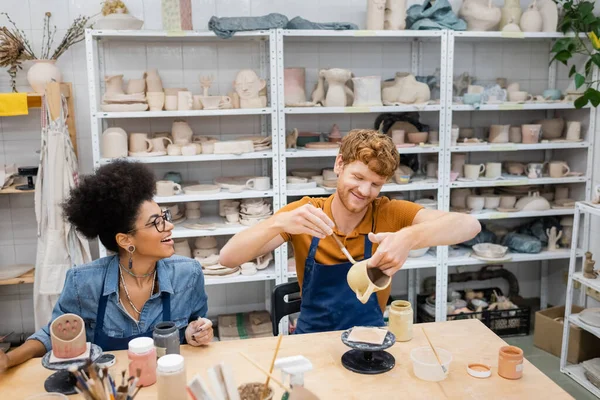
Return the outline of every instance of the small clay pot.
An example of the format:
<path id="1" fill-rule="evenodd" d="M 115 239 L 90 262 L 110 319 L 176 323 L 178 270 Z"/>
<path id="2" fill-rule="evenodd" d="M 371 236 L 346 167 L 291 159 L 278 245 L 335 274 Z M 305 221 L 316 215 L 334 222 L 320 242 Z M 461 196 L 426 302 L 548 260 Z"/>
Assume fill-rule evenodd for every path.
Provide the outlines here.
<path id="1" fill-rule="evenodd" d="M 86 338 L 85 325 L 83 319 L 79 316 L 75 314 L 64 314 L 53 321 L 50 327 L 51 340 L 53 353 L 58 358 L 71 358 L 76 357 L 82 354 L 86 351 Z"/>
<path id="2" fill-rule="evenodd" d="M 271 386 L 268 387 L 267 392 L 265 397 L 261 397 L 264 387 L 264 383 L 260 382 L 253 382 L 249 383 L 243 384 L 238 387 L 238 392 L 241 400 L 270 400 L 274 397 L 274 392 Z"/>
<path id="3" fill-rule="evenodd" d="M 409 133 L 407 134 L 409 143 L 417 144 L 421 143 L 425 143 L 427 142 L 428 132 L 415 132 L 413 133 Z"/>

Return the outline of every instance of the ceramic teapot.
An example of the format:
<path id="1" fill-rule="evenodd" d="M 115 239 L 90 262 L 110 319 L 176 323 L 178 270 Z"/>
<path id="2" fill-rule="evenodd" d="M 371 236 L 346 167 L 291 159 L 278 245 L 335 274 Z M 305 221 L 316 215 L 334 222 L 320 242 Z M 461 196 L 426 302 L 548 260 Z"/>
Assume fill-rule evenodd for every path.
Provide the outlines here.
<path id="1" fill-rule="evenodd" d="M 118 127 L 112 127 L 105 130 L 102 135 L 101 142 L 101 152 L 103 158 L 116 158 L 127 157 L 128 153 L 128 139 L 126 131 Z"/>
<path id="2" fill-rule="evenodd" d="M 352 73 L 348 70 L 337 68 L 333 68 L 328 70 L 321 70 L 320 75 L 322 77 L 327 81 L 328 89 L 325 97 L 324 104 L 327 107 L 344 107 L 348 105 L 347 96 L 353 97 L 353 92 L 346 86 L 346 82 L 351 78 Z"/>
<path id="3" fill-rule="evenodd" d="M 459 17 L 462 17 L 467 23 L 467 31 L 488 31 L 492 30 L 497 26 L 501 19 L 502 13 L 500 9 L 492 5 L 492 0 L 464 0 L 459 11 Z"/>
<path id="4" fill-rule="evenodd" d="M 542 16 L 537 7 L 537 0 L 533 0 L 533 1 L 522 15 L 521 17 L 520 24 L 521 30 L 524 32 L 541 32 L 543 27 L 543 23 Z"/>
<path id="5" fill-rule="evenodd" d="M 172 125 L 172 129 L 171 134 L 173 138 L 174 143 L 181 144 L 186 144 L 191 142 L 193 134 L 192 130 L 188 123 L 184 120 L 175 120 Z"/>
<path id="6" fill-rule="evenodd" d="M 391 284 L 391 277 L 386 275 L 378 268 L 369 268 L 368 263 L 369 259 L 363 260 L 353 265 L 348 272 L 347 277 L 348 284 L 355 293 L 358 299 L 361 303 L 366 304 L 372 294 L 385 289 Z"/>

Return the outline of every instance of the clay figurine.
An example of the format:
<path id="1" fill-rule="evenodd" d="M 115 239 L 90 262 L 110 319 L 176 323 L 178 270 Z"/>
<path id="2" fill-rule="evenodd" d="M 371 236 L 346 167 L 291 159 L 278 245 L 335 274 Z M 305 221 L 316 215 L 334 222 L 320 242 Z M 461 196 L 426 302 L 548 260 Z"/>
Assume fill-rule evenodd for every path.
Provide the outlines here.
<path id="1" fill-rule="evenodd" d="M 464 73 L 454 79 L 453 85 L 454 95 L 457 96 L 463 96 L 466 92 L 469 86 L 476 80 L 475 77 L 470 76 L 468 72 L 464 72 Z"/>
<path id="2" fill-rule="evenodd" d="M 233 85 L 240 99 L 240 108 L 259 108 L 266 107 L 267 101 L 266 96 L 260 96 L 260 91 L 266 87 L 266 82 L 264 79 L 260 79 L 256 73 L 253 70 L 248 69 L 244 70 L 241 70 L 237 75 Z"/>
<path id="3" fill-rule="evenodd" d="M 316 105 L 320 104 L 321 105 L 325 104 L 324 103 L 325 97 L 325 79 L 323 74 L 321 73 L 326 70 L 320 70 L 319 73 L 317 84 L 315 86 L 311 95 L 312 102 Z"/>
<path id="4" fill-rule="evenodd" d="M 404 30 L 406 26 L 406 0 L 387 0 L 385 6 L 384 29 L 387 30 Z"/>
<path id="5" fill-rule="evenodd" d="M 542 16 L 539 10 L 538 11 L 536 0 L 533 1 L 526 10 L 521 17 L 520 24 L 521 30 L 524 32 L 541 32 L 543 27 L 543 23 Z"/>
<path id="6" fill-rule="evenodd" d="M 296 149 L 297 147 L 298 129 L 294 128 L 292 132 L 286 136 L 286 148 L 291 148 Z"/>
<path id="7" fill-rule="evenodd" d="M 489 31 L 494 29 L 500 22 L 502 13 L 500 9 L 492 5 L 492 0 L 465 0 L 462 5 L 459 12 L 459 17 L 462 17 L 467 23 L 467 31 Z"/>
<path id="8" fill-rule="evenodd" d="M 426 83 L 417 82 L 415 76 L 411 74 L 405 74 L 397 73 L 395 78 L 394 85 L 383 88 L 382 93 L 382 99 L 385 105 L 389 105 L 398 103 L 403 104 L 425 103 L 430 100 L 431 95 L 429 87 Z"/>
<path id="9" fill-rule="evenodd" d="M 384 20 L 385 16 L 386 0 L 367 0 L 367 17 L 366 30 L 384 30 Z"/>
<path id="10" fill-rule="evenodd" d="M 585 257 L 583 269 L 583 274 L 585 278 L 592 279 L 596 279 L 598 275 L 598 272 L 594 271 L 594 266 L 595 262 L 592 258 L 592 253 L 588 251 L 588 252 L 585 253 Z"/>
<path id="11" fill-rule="evenodd" d="M 327 107 L 344 107 L 349 104 L 347 96 L 353 97 L 352 91 L 346 86 L 346 82 L 351 78 L 352 73 L 348 70 L 337 68 L 332 68 L 332 69 L 320 71 L 320 76 L 326 80 L 328 85 L 328 89 L 325 98 L 324 105 Z"/>
<path id="12" fill-rule="evenodd" d="M 558 250 L 559 246 L 558 247 L 558 242 L 562 235 L 562 231 L 557 232 L 557 228 L 553 226 L 549 229 L 546 229 L 546 233 L 548 237 L 548 250 L 550 251 L 554 251 Z"/>

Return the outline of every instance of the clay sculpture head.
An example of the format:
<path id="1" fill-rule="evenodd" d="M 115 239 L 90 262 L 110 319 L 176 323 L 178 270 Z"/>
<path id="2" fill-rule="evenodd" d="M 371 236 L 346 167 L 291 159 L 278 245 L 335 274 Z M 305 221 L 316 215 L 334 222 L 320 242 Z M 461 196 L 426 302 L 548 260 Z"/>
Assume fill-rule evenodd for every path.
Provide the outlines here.
<path id="1" fill-rule="evenodd" d="M 501 20 L 501 9 L 492 5 L 492 0 L 465 0 L 462 5 L 459 12 L 459 16 L 463 18 L 467 23 L 467 31 L 489 31 L 495 28 Z"/>
<path id="2" fill-rule="evenodd" d="M 253 105 L 260 101 L 260 97 L 259 92 L 266 87 L 266 82 L 264 79 L 260 79 L 256 73 L 253 70 L 248 69 L 239 71 L 233 84 L 236 91 L 240 98 L 240 104 L 241 108 L 253 108 L 260 107 L 260 105 Z"/>
<path id="3" fill-rule="evenodd" d="M 50 326 L 50 331 L 53 355 L 58 358 L 71 358 L 76 357 L 82 354 L 86 351 L 86 337 L 84 321 L 81 317 L 75 314 L 64 314 L 55 319 Z"/>

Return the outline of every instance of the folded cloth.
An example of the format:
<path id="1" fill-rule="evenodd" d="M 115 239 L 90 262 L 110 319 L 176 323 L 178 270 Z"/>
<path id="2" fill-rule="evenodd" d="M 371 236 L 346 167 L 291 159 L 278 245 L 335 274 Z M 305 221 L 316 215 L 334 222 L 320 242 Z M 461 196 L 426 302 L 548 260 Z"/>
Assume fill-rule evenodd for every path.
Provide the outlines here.
<path id="1" fill-rule="evenodd" d="M 28 115 L 27 94 L 25 93 L 0 93 L 0 116 L 7 116 Z"/>
<path id="2" fill-rule="evenodd" d="M 252 17 L 227 17 L 219 18 L 215 16 L 211 17 L 208 24 L 208 28 L 214 32 L 218 36 L 222 38 L 230 38 L 237 32 L 245 31 L 264 30 L 279 28 L 284 28 L 288 22 L 288 18 L 282 14 L 272 13 L 264 16 Z"/>
<path id="3" fill-rule="evenodd" d="M 356 24 L 348 22 L 328 22 L 320 23 L 312 22 L 301 17 L 297 16 L 288 22 L 285 28 L 287 29 L 320 30 L 358 30 L 358 26 Z"/>
<path id="4" fill-rule="evenodd" d="M 455 15 L 448 0 L 437 0 L 432 4 L 432 0 L 427 0 L 421 5 L 412 5 L 407 11 L 406 24 L 407 22 L 407 29 L 414 30 L 430 30 L 449 29 L 457 31 L 465 31 L 467 27 L 466 22 Z"/>

